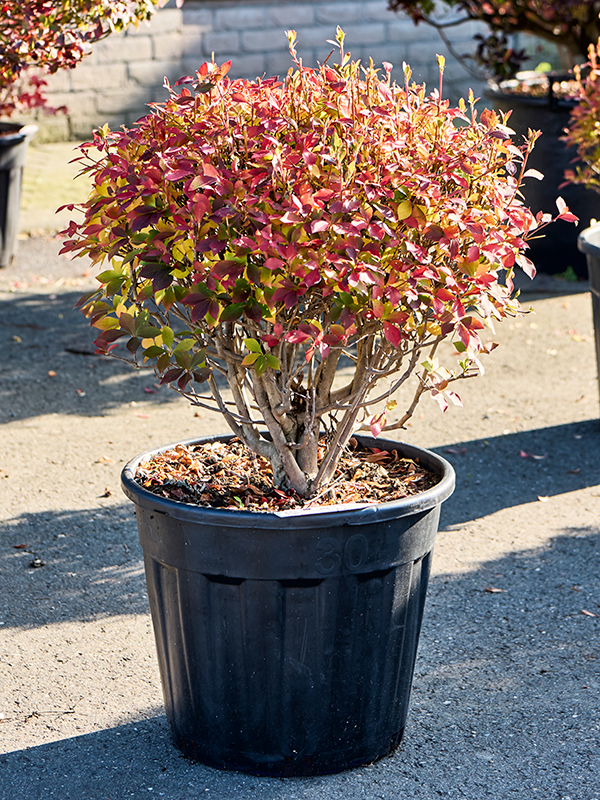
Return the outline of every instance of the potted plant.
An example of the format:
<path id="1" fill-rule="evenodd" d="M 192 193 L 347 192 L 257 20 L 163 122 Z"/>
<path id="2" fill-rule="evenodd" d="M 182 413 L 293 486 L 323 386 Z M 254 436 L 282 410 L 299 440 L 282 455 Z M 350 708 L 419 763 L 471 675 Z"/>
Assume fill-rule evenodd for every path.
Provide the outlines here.
<path id="1" fill-rule="evenodd" d="M 589 59 L 584 75 L 579 67 L 575 69 L 579 101 L 572 111 L 569 127 L 564 138 L 569 147 L 576 149 L 580 164 L 565 171 L 565 179 L 573 184 L 582 185 L 599 194 L 600 187 L 600 39 L 594 48 L 591 44 L 588 51 Z M 579 234 L 578 243 L 580 250 L 586 255 L 592 303 L 598 371 L 600 377 L 600 226 L 595 219 L 591 226 L 586 228 Z"/>
<path id="2" fill-rule="evenodd" d="M 57 2 L 53 0 L 29 0 L 25 2 L 3 3 L 0 25 L 0 267 L 8 265 L 13 259 L 18 229 L 18 220 L 22 175 L 28 143 L 37 130 L 35 125 L 24 125 L 10 121 L 13 115 L 43 108 L 49 113 L 56 113 L 57 109 L 48 107 L 44 89 L 46 83 L 43 76 L 65 69 L 74 68 L 91 49 L 92 44 L 114 31 L 124 30 L 128 25 L 150 17 L 156 5 L 165 4 L 159 0 L 136 0 L 132 2 L 107 3 L 102 0 L 78 0 L 74 2 Z"/>
<path id="3" fill-rule="evenodd" d="M 134 459 L 123 471 L 123 490 L 136 504 L 168 719 L 176 742 L 186 753 L 212 765 L 283 776 L 329 772 L 373 761 L 397 747 L 404 728 L 431 555 L 441 502 L 453 491 L 452 466 L 435 454 L 377 436 L 402 429 L 425 394 L 443 408 L 461 402 L 454 385 L 481 370 L 480 356 L 493 348 L 484 333 L 497 321 L 520 312 L 511 281 L 517 264 L 533 275 L 524 240 L 549 222 L 551 215 L 534 217 L 519 198 L 534 137 L 521 147 L 512 143 L 503 117 L 485 109 L 478 118 L 473 96 L 454 109 L 440 96 L 444 61 L 440 56 L 440 88 L 428 96 L 404 65 L 405 86 L 391 82 L 391 65 L 362 67 L 344 51 L 344 33 L 338 28 L 339 63 L 309 70 L 296 56 L 294 31 L 287 32 L 294 66 L 284 79 L 229 80 L 228 65 L 204 64 L 132 128 L 114 132 L 104 126 L 82 150 L 82 171 L 94 183 L 81 220 L 64 231 L 64 251 L 110 264 L 98 275 L 99 289 L 81 298 L 80 306 L 98 332 L 97 349 L 154 369 L 161 380 L 198 406 L 219 410 L 234 435 L 165 447 Z M 559 199 L 559 218 L 575 219 Z M 392 421 L 398 392 L 404 411 Z"/>
<path id="4" fill-rule="evenodd" d="M 510 127 L 524 137 L 530 128 L 544 132 L 530 160 L 530 166 L 543 173 L 544 180 L 526 187 L 526 201 L 535 213 L 549 204 L 559 191 L 565 170 L 576 154 L 573 148 L 567 149 L 560 139 L 576 101 L 577 90 L 571 71 L 573 66 L 586 60 L 588 45 L 596 43 L 600 34 L 600 23 L 597 4 L 586 0 L 568 0 L 558 3 L 547 0 L 445 0 L 446 14 L 431 0 L 387 0 L 390 10 L 406 12 L 414 21 L 432 25 L 439 31 L 450 50 L 466 67 L 471 60 L 482 70 L 489 83 L 485 92 L 496 110 L 511 111 Z M 563 273 L 569 266 L 583 279 L 587 274 L 585 260 L 576 250 L 577 230 L 559 222 L 544 238 L 532 242 L 530 255 L 539 270 L 552 274 Z M 556 46 L 563 68 L 558 71 L 536 71 L 519 72 L 528 56 L 511 45 L 509 36 L 520 33 L 539 38 Z M 477 46 L 472 55 L 456 55 L 446 34 L 452 27 L 468 21 L 484 22 L 490 35 L 476 34 Z M 580 230 L 594 217 L 600 217 L 600 199 L 572 184 L 561 190 L 570 208 L 581 220 Z"/>

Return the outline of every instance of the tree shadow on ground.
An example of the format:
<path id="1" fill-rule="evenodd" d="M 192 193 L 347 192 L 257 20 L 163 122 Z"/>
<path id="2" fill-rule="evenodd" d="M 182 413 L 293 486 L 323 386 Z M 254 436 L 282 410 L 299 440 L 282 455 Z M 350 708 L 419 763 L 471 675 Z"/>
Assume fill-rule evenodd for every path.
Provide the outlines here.
<path id="1" fill-rule="evenodd" d="M 0 800 L 45 800 L 49 797 L 73 800 L 161 797 L 170 800 L 206 797 L 222 799 L 259 797 L 263 800 L 324 800 L 330 798 L 431 800 L 439 796 L 477 800 L 505 797 L 598 800 L 597 777 L 600 772 L 600 730 L 594 707 L 600 683 L 600 655 L 597 632 L 600 621 L 600 531 L 572 529 L 534 550 L 520 550 L 487 563 L 469 574 L 435 577 L 431 583 L 415 678 L 409 723 L 403 744 L 394 755 L 371 766 L 336 775 L 304 779 L 268 779 L 214 770 L 183 758 L 170 743 L 165 718 L 161 716 L 1 755 Z M 505 591 L 492 594 L 485 591 L 491 576 Z"/>
<path id="2" fill-rule="evenodd" d="M 0 346 L 2 354 L 0 373 L 0 422 L 53 413 L 98 416 L 109 410 L 133 402 L 170 403 L 181 396 L 166 386 L 161 387 L 151 367 L 136 369 L 131 365 L 114 358 L 95 355 L 93 343 L 99 332 L 91 328 L 87 319 L 74 307 L 82 293 L 78 291 L 49 295 L 13 295 L 10 300 L 0 301 Z M 119 345 L 121 356 L 132 358 L 124 346 Z"/>
<path id="3" fill-rule="evenodd" d="M 90 620 L 103 616 L 143 613 L 148 611 L 141 549 L 138 542 L 133 507 L 123 505 L 79 511 L 25 513 L 0 525 L 0 573 L 4 587 L 10 587 L 0 598 L 0 611 L 5 629 L 12 626 L 26 627 L 47 625 L 75 619 Z M 36 559 L 44 564 L 40 567 L 31 567 Z"/>
<path id="4" fill-rule="evenodd" d="M 600 484 L 600 423 L 597 419 L 578 422 L 481 439 L 461 442 L 433 449 L 451 462 L 456 472 L 456 489 L 453 495 L 442 507 L 442 527 L 454 525 L 470 520 L 487 516 L 501 509 L 536 501 L 540 497 L 551 497 Z"/>

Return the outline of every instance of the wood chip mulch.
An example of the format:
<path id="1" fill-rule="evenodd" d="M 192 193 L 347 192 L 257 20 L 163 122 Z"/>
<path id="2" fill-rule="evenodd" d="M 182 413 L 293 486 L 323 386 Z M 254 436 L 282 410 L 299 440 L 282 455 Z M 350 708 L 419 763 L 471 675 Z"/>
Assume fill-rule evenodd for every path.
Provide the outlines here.
<path id="1" fill-rule="evenodd" d="M 205 507 L 270 512 L 353 504 L 375 504 L 395 500 L 427 490 L 439 482 L 439 477 L 419 465 L 417 460 L 401 457 L 396 450 L 384 451 L 374 447 L 365 447 L 353 439 L 341 459 L 334 479 L 324 491 L 312 498 L 304 498 L 292 491 L 280 489 L 273 485 L 271 465 L 267 460 L 253 453 L 237 438 L 226 443 L 218 441 L 190 446 L 180 445 L 161 453 L 139 466 L 135 479 L 138 484 L 157 495 L 173 500 Z"/>

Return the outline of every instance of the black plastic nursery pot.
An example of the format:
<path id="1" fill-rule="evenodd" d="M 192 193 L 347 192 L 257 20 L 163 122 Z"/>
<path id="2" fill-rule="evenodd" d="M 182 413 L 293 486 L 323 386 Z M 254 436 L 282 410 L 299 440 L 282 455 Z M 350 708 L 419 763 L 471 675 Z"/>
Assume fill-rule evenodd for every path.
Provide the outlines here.
<path id="1" fill-rule="evenodd" d="M 578 241 L 578 247 L 586 256 L 587 260 L 589 283 L 592 300 L 592 306 L 595 338 L 597 365 L 599 380 L 599 390 L 600 388 L 600 225 L 596 225 L 586 229 L 580 234 Z"/>
<path id="2" fill-rule="evenodd" d="M 37 126 L 31 125 L 24 126 L 8 123 L 0 123 L 0 267 L 9 266 L 14 256 L 18 231 L 22 177 L 28 144 L 31 138 L 37 130 Z"/>
<path id="3" fill-rule="evenodd" d="M 568 148 L 561 139 L 568 124 L 575 101 L 558 99 L 551 94 L 540 97 L 531 97 L 524 94 L 511 94 L 494 87 L 489 87 L 484 94 L 492 100 L 495 108 L 512 112 L 508 124 L 519 136 L 526 136 L 529 129 L 542 131 L 542 135 L 537 141 L 528 162 L 528 167 L 536 169 L 545 176 L 541 181 L 531 178 L 526 181 L 522 190 L 526 203 L 534 213 L 541 211 L 556 214 L 556 198 L 562 196 L 569 208 L 580 220 L 577 225 L 558 220 L 546 228 L 542 238 L 530 240 L 530 248 L 527 254 L 534 262 L 538 271 L 548 274 L 562 273 L 571 266 L 579 278 L 587 278 L 585 257 L 577 251 L 577 235 L 589 225 L 592 218 L 600 218 L 600 196 L 579 185 L 570 184 L 563 186 L 565 169 L 573 169 L 573 161 L 577 159 L 577 149 L 573 147 Z"/>
<path id="4" fill-rule="evenodd" d="M 394 441 L 363 438 L 362 442 L 412 458 L 441 476 L 438 484 L 423 493 L 386 504 L 276 513 L 263 513 L 204 508 L 157 497 L 134 482 L 137 467 L 160 449 L 134 458 L 122 471 L 123 492 L 135 503 L 167 716 L 175 744 L 188 756 L 215 767 L 273 776 L 296 776 L 329 773 L 372 762 L 392 752 L 401 741 L 406 720 L 432 554 L 441 505 L 454 491 L 454 473 L 450 464 L 436 454 Z M 202 439 L 227 441 L 229 435 Z"/>

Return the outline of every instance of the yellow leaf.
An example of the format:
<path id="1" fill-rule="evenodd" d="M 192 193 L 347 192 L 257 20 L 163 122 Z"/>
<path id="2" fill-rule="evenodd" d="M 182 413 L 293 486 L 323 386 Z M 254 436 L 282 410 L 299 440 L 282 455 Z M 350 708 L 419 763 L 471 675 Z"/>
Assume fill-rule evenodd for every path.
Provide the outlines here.
<path id="1" fill-rule="evenodd" d="M 398 220 L 402 220 L 407 218 L 412 215 L 413 208 L 412 204 L 409 200 L 405 200 L 398 205 L 397 214 Z"/>

